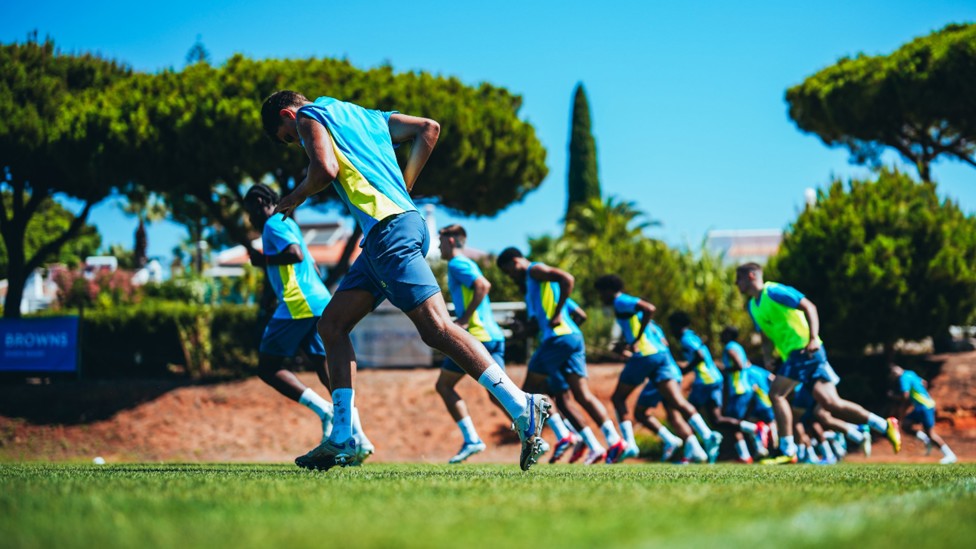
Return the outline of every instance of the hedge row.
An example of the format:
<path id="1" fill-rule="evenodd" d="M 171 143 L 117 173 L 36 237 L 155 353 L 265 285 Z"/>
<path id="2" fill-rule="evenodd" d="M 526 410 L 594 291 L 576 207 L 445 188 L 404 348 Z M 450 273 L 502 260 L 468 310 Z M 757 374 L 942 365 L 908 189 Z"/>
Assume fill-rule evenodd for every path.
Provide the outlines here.
<path id="1" fill-rule="evenodd" d="M 257 365 L 257 346 L 260 336 L 256 307 L 240 305 L 213 306 L 163 301 L 145 301 L 136 306 L 83 311 L 80 330 L 82 375 L 87 378 L 126 377 L 157 377 L 175 374 L 185 374 L 193 377 L 238 376 L 253 373 Z"/>

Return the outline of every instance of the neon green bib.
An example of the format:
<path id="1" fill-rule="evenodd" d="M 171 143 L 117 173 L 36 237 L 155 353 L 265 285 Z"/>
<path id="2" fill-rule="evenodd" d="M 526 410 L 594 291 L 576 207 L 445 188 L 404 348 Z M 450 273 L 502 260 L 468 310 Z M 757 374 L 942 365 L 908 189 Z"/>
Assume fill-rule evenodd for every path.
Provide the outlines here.
<path id="1" fill-rule="evenodd" d="M 806 347 L 809 342 L 809 325 L 803 311 L 782 305 L 774 301 L 768 294 L 770 288 L 779 285 L 773 282 L 766 282 L 758 300 L 754 298 L 749 301 L 749 309 L 759 328 L 772 342 L 781 358 L 785 361 L 792 352 Z"/>

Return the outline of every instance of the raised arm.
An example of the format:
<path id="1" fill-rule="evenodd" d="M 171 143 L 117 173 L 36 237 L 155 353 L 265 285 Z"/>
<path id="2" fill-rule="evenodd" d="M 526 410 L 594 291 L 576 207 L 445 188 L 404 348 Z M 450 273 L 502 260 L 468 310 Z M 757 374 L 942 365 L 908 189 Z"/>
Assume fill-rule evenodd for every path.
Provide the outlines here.
<path id="1" fill-rule="evenodd" d="M 651 321 L 656 309 L 655 305 L 642 299 L 639 299 L 635 307 L 637 311 L 642 313 L 641 323 L 638 332 L 635 336 L 634 341 L 630 346 L 631 353 L 636 351 L 636 347 L 647 327 Z"/>
<path id="2" fill-rule="evenodd" d="M 404 180 L 408 191 L 411 191 L 419 175 L 429 158 L 437 142 L 440 131 L 440 126 L 435 120 L 395 113 L 390 116 L 388 123 L 392 142 L 397 143 L 408 141 L 413 141 L 409 157 L 403 171 Z"/>
<path id="3" fill-rule="evenodd" d="M 816 307 L 808 298 L 803 298 L 800 302 L 798 308 L 805 314 L 809 327 L 809 334 L 810 340 L 805 350 L 810 353 L 814 352 L 821 347 L 818 341 L 819 329 L 819 315 Z"/>
<path id="4" fill-rule="evenodd" d="M 284 265 L 300 263 L 304 260 L 304 255 L 300 246 L 296 244 L 291 244 L 279 253 L 277 254 L 265 256 L 267 265 Z"/>
<path id="5" fill-rule="evenodd" d="M 556 282 L 560 288 L 560 296 L 555 308 L 556 313 L 550 321 L 550 325 L 554 327 L 562 324 L 562 319 L 561 312 L 574 287 L 575 281 L 574 277 L 570 274 L 560 269 L 541 264 L 535 264 L 529 271 L 529 276 L 538 281 L 545 282 Z"/>
<path id="6" fill-rule="evenodd" d="M 332 138 L 326 128 L 320 123 L 305 116 L 297 116 L 297 130 L 302 139 L 307 154 L 309 158 L 309 165 L 305 177 L 296 187 L 293 192 L 282 198 L 274 212 L 288 215 L 310 196 L 322 191 L 337 178 L 339 171 L 338 161 L 335 154 Z"/>
<path id="7" fill-rule="evenodd" d="M 471 317 L 483 301 L 485 297 L 489 294 L 491 286 L 490 282 L 483 275 L 474 280 L 471 286 L 472 292 L 472 297 L 470 302 L 462 315 L 458 316 L 456 323 L 467 330 Z"/>

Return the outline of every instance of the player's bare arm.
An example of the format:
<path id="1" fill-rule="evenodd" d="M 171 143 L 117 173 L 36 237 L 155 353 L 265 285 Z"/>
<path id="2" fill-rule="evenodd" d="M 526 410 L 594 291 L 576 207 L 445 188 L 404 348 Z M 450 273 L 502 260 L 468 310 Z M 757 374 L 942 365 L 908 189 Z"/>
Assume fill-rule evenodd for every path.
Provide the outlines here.
<path id="1" fill-rule="evenodd" d="M 300 246 L 296 244 L 291 244 L 279 253 L 265 256 L 267 265 L 284 265 L 300 263 L 304 260 L 304 254 L 302 251 Z"/>
<path id="2" fill-rule="evenodd" d="M 321 124 L 309 118 L 302 116 L 297 119 L 297 130 L 303 141 L 306 152 L 309 158 L 309 164 L 305 178 L 296 187 L 294 191 L 281 199 L 274 213 L 290 213 L 301 204 L 310 196 L 322 191 L 338 177 L 339 168 L 332 139 L 325 127 Z"/>
<path id="3" fill-rule="evenodd" d="M 744 369 L 746 365 L 744 358 L 740 354 L 737 349 L 732 349 L 734 350 L 730 350 L 729 355 L 731 358 L 731 364 L 730 369 L 734 371 L 740 371 Z"/>
<path id="4" fill-rule="evenodd" d="M 636 352 L 637 345 L 644 333 L 652 318 L 656 311 L 656 308 L 653 304 L 642 299 L 639 299 L 636 305 L 636 310 L 642 313 L 641 323 L 638 332 L 635 336 L 634 342 L 630 344 L 629 349 L 632 352 Z"/>
<path id="5" fill-rule="evenodd" d="M 800 301 L 798 309 L 802 310 L 808 322 L 809 328 L 809 335 L 810 339 L 808 344 L 804 349 L 809 353 L 814 352 L 820 348 L 820 343 L 818 342 L 819 326 L 819 315 L 816 307 L 808 298 L 804 298 Z"/>
<path id="6" fill-rule="evenodd" d="M 560 288 L 560 296 L 555 309 L 557 312 L 550 321 L 550 326 L 555 327 L 562 324 L 562 319 L 561 312 L 574 287 L 575 281 L 574 277 L 570 274 L 560 269 L 540 264 L 536 264 L 530 269 L 528 274 L 536 280 L 542 282 L 556 282 Z"/>
<path id="7" fill-rule="evenodd" d="M 473 314 L 483 301 L 485 297 L 489 294 L 491 286 L 490 282 L 483 276 L 476 279 L 472 285 L 472 297 L 470 302 L 462 315 L 457 318 L 456 323 L 466 329 Z"/>
<path id="8" fill-rule="evenodd" d="M 440 131 L 440 126 L 435 120 L 395 113 L 390 116 L 388 123 L 392 142 L 397 143 L 413 141 L 409 157 L 403 171 L 404 181 L 408 191 L 411 191 L 419 175 L 429 158 L 437 142 Z"/>

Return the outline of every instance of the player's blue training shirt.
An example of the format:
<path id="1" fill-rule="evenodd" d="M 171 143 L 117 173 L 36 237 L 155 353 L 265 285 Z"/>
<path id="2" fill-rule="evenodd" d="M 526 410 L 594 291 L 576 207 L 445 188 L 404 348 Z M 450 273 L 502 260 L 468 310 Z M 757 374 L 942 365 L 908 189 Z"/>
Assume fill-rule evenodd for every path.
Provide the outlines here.
<path id="1" fill-rule="evenodd" d="M 902 393 L 908 393 L 910 397 L 915 403 L 917 407 L 931 409 L 935 407 L 935 403 L 929 394 L 924 385 L 921 378 L 914 372 L 909 370 L 905 370 L 899 379 L 899 387 Z"/>
<path id="2" fill-rule="evenodd" d="M 531 262 L 526 274 L 526 303 L 528 316 L 535 319 L 540 329 L 540 341 L 544 341 L 557 336 L 582 333 L 569 314 L 575 308 L 580 308 L 574 302 L 571 307 L 568 299 L 561 316 L 563 322 L 554 328 L 549 325 L 550 320 L 556 316 L 556 309 L 560 296 L 560 288 L 558 283 L 547 281 L 540 282 L 532 277 L 530 273 L 533 267 L 541 264 L 537 262 Z"/>
<path id="3" fill-rule="evenodd" d="M 297 114 L 318 121 L 326 128 L 332 139 L 339 169 L 335 187 L 340 198 L 363 230 L 364 239 L 378 222 L 390 216 L 417 209 L 409 195 L 395 155 L 389 129 L 389 118 L 394 113 L 366 109 L 357 105 L 328 97 L 320 97 L 312 103 L 298 109 Z"/>
<path id="4" fill-rule="evenodd" d="M 709 385 L 722 382 L 722 377 L 721 373 L 715 364 L 710 352 L 698 335 L 694 333 L 691 329 L 686 329 L 681 336 L 680 342 L 686 361 L 691 362 L 698 355 L 700 349 L 704 359 L 695 366 L 695 379 L 694 384 L 703 385 Z"/>
<path id="5" fill-rule="evenodd" d="M 274 214 L 265 224 L 262 234 L 263 253 L 268 256 L 279 254 L 292 244 L 299 245 L 303 254 L 303 260 L 297 263 L 284 265 L 268 265 L 267 270 L 268 279 L 278 298 L 278 306 L 272 318 L 297 319 L 321 316 L 325 307 L 331 299 L 331 295 L 320 278 L 315 266 L 313 258 L 307 247 L 300 229 L 295 221 L 280 214 Z"/>
<path id="6" fill-rule="evenodd" d="M 722 357 L 726 372 L 729 393 L 735 395 L 742 395 L 751 393 L 753 384 L 748 371 L 751 365 L 743 347 L 737 341 L 730 341 L 723 349 Z M 732 358 L 732 354 L 738 355 L 743 365 L 742 369 L 735 368 L 736 364 Z"/>
<path id="7" fill-rule="evenodd" d="M 459 318 L 465 313 L 474 296 L 473 286 L 475 281 L 484 276 L 476 262 L 466 256 L 458 256 L 451 259 L 448 263 L 448 285 L 455 308 L 455 315 Z M 486 295 L 475 311 L 471 314 L 468 329 L 469 333 L 481 342 L 498 341 L 504 340 L 504 336 L 493 316 L 489 297 Z"/>
<path id="8" fill-rule="evenodd" d="M 635 356 L 650 356 L 666 350 L 667 347 L 658 336 L 659 332 L 663 335 L 660 329 L 655 330 L 651 327 L 656 325 L 653 320 L 649 322 L 639 340 L 635 339 L 643 320 L 643 312 L 636 310 L 640 299 L 631 295 L 620 293 L 615 299 L 613 304 L 616 321 L 621 329 L 627 344 L 632 344 L 637 341 Z"/>

